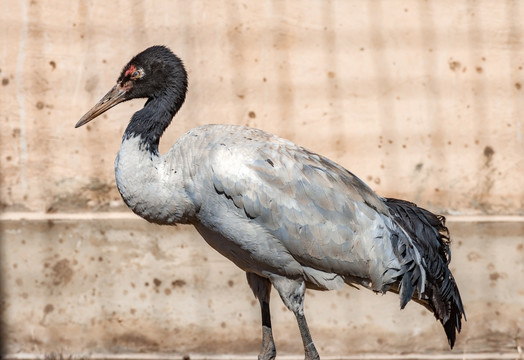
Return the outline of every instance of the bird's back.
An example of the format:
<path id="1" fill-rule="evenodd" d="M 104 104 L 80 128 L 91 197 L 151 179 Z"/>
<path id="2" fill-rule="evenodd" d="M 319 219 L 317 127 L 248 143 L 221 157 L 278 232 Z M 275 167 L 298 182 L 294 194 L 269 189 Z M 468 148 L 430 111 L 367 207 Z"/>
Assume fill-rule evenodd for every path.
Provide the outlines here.
<path id="1" fill-rule="evenodd" d="M 385 291 L 388 284 L 394 282 L 402 267 L 390 238 L 396 227 L 383 200 L 353 174 L 331 161 L 283 139 L 259 130 L 240 126 L 210 125 L 191 130 L 180 142 L 190 140 L 199 174 L 192 177 L 201 185 L 201 193 L 206 192 L 206 203 L 201 204 L 203 209 L 228 205 L 232 216 L 244 216 L 244 227 L 257 226 L 268 234 L 266 241 L 279 242 L 303 268 L 340 275 L 348 282 L 355 282 L 379 291 Z M 206 222 L 223 221 L 220 217 L 201 219 Z"/>

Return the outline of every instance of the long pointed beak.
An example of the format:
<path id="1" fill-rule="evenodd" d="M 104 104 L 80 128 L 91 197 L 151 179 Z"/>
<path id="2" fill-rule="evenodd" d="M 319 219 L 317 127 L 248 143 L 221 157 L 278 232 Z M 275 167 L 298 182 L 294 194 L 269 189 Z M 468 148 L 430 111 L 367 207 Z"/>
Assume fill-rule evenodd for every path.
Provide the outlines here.
<path id="1" fill-rule="evenodd" d="M 92 108 L 76 123 L 75 128 L 77 128 L 89 122 L 105 112 L 116 105 L 128 99 L 125 96 L 127 90 L 119 84 L 117 84 Z"/>

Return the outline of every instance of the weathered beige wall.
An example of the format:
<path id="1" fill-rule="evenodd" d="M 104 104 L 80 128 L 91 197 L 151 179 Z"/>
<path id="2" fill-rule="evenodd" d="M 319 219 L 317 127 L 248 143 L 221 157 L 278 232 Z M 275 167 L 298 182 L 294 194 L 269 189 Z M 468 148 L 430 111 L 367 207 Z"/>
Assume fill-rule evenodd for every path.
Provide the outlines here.
<path id="1" fill-rule="evenodd" d="M 2 265 L 2 326 L 8 352 L 41 354 L 56 350 L 84 353 L 95 352 L 255 353 L 258 349 L 259 316 L 241 272 L 209 249 L 191 228 L 170 229 L 150 225 L 129 215 L 115 187 L 113 161 L 128 119 L 142 104 L 139 100 L 123 104 L 82 129 L 73 129 L 74 124 L 114 83 L 122 66 L 136 53 L 153 44 L 166 44 L 184 60 L 190 74 L 190 90 L 186 103 L 165 136 L 160 149 L 167 150 L 179 134 L 205 122 L 246 124 L 273 132 L 327 156 L 353 171 L 382 195 L 406 198 L 440 213 L 456 215 L 450 226 L 455 236 L 453 266 L 463 293 L 469 320 L 457 344 L 456 353 L 482 351 L 517 351 L 524 323 L 524 185 L 524 143 L 522 138 L 524 107 L 524 2 L 518 1 L 273 1 L 84 1 L 4 0 L 0 5 L 0 189 Z M 309 319 L 322 356 L 380 352 L 447 351 L 440 327 L 416 305 L 399 313 L 394 295 L 382 298 L 345 288 L 342 293 L 308 293 Z M 287 353 L 301 353 L 295 322 L 275 297 L 277 347 Z M 494 222 L 493 216 L 513 216 Z M 481 216 L 482 222 L 466 216 Z"/>
<path id="2" fill-rule="evenodd" d="M 184 59 L 190 72 L 190 91 L 188 100 L 162 144 L 166 150 L 178 135 L 194 126 L 207 123 L 243 123 L 269 130 L 337 160 L 373 185 L 379 193 L 406 197 L 439 210 L 461 214 L 482 213 L 524 214 L 521 176 L 524 172 L 522 129 L 524 82 L 524 53 L 521 18 L 524 13 L 524 3 L 517 1 L 426 2 L 414 1 L 321 1 L 299 2 L 263 1 L 244 4 L 234 2 L 197 2 L 13 1 L 9 0 L 1 7 L 1 71 L 2 181 L 1 200 L 5 210 L 50 211 L 106 210 L 118 199 L 112 169 L 121 134 L 132 112 L 142 105 L 139 101 L 120 106 L 85 129 L 74 130 L 75 121 L 113 85 L 121 68 L 131 56 L 152 44 L 167 44 Z"/>
<path id="3" fill-rule="evenodd" d="M 27 352 L 32 353 L 61 352 L 78 356 L 90 353 L 151 352 L 186 354 L 248 354 L 254 359 L 260 345 L 260 324 L 259 307 L 246 283 L 243 273 L 199 239 L 190 227 L 160 227 L 132 219 L 80 221 L 73 218 L 59 221 L 3 221 L 4 237 L 2 271 L 6 296 L 4 303 L 4 334 L 10 353 Z M 452 222 L 449 227 L 455 235 L 453 270 L 460 286 L 468 317 L 454 350 L 456 354 L 484 351 L 516 353 L 518 345 L 522 346 L 524 322 L 524 224 L 518 222 L 477 224 Z M 367 353 L 449 353 L 443 330 L 430 313 L 412 302 L 400 312 L 398 297 L 392 294 L 381 296 L 347 287 L 343 291 L 306 293 L 306 310 L 312 333 L 321 355 L 340 356 Z M 277 348 L 281 354 L 298 354 L 302 353 L 300 337 L 293 315 L 285 307 L 274 291 L 272 301 L 273 323 Z"/>

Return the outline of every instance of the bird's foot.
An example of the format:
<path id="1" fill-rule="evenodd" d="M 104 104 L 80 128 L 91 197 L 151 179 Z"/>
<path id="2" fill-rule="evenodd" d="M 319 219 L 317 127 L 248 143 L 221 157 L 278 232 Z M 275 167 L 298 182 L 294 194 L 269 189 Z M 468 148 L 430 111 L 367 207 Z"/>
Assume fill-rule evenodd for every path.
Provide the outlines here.
<path id="1" fill-rule="evenodd" d="M 305 360 L 320 360 L 319 354 L 318 353 L 315 347 L 313 342 L 312 342 L 306 346 L 305 347 Z"/>
<path id="2" fill-rule="evenodd" d="M 276 348 L 273 339 L 271 328 L 264 326 L 263 329 L 263 339 L 261 351 L 259 355 L 258 356 L 258 360 L 274 360 L 276 356 Z"/>
<path id="3" fill-rule="evenodd" d="M 258 356 L 258 360 L 274 360 L 276 356 L 276 350 L 277 349 L 273 348 L 266 351 L 261 352 Z"/>

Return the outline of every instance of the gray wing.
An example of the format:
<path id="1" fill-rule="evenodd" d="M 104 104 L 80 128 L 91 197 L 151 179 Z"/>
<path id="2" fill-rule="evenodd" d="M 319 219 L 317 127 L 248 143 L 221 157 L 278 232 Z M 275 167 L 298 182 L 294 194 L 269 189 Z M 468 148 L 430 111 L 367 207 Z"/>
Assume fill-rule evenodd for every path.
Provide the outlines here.
<path id="1" fill-rule="evenodd" d="M 271 233 L 301 264 L 321 271 L 380 281 L 387 270 L 398 268 L 389 239 L 383 240 L 389 233 L 384 221 L 389 213 L 381 198 L 353 174 L 328 159 L 277 137 L 261 132 L 256 132 L 241 141 L 233 141 L 214 151 L 214 160 L 212 164 L 212 181 L 216 192 L 224 196 L 248 217 Z"/>

